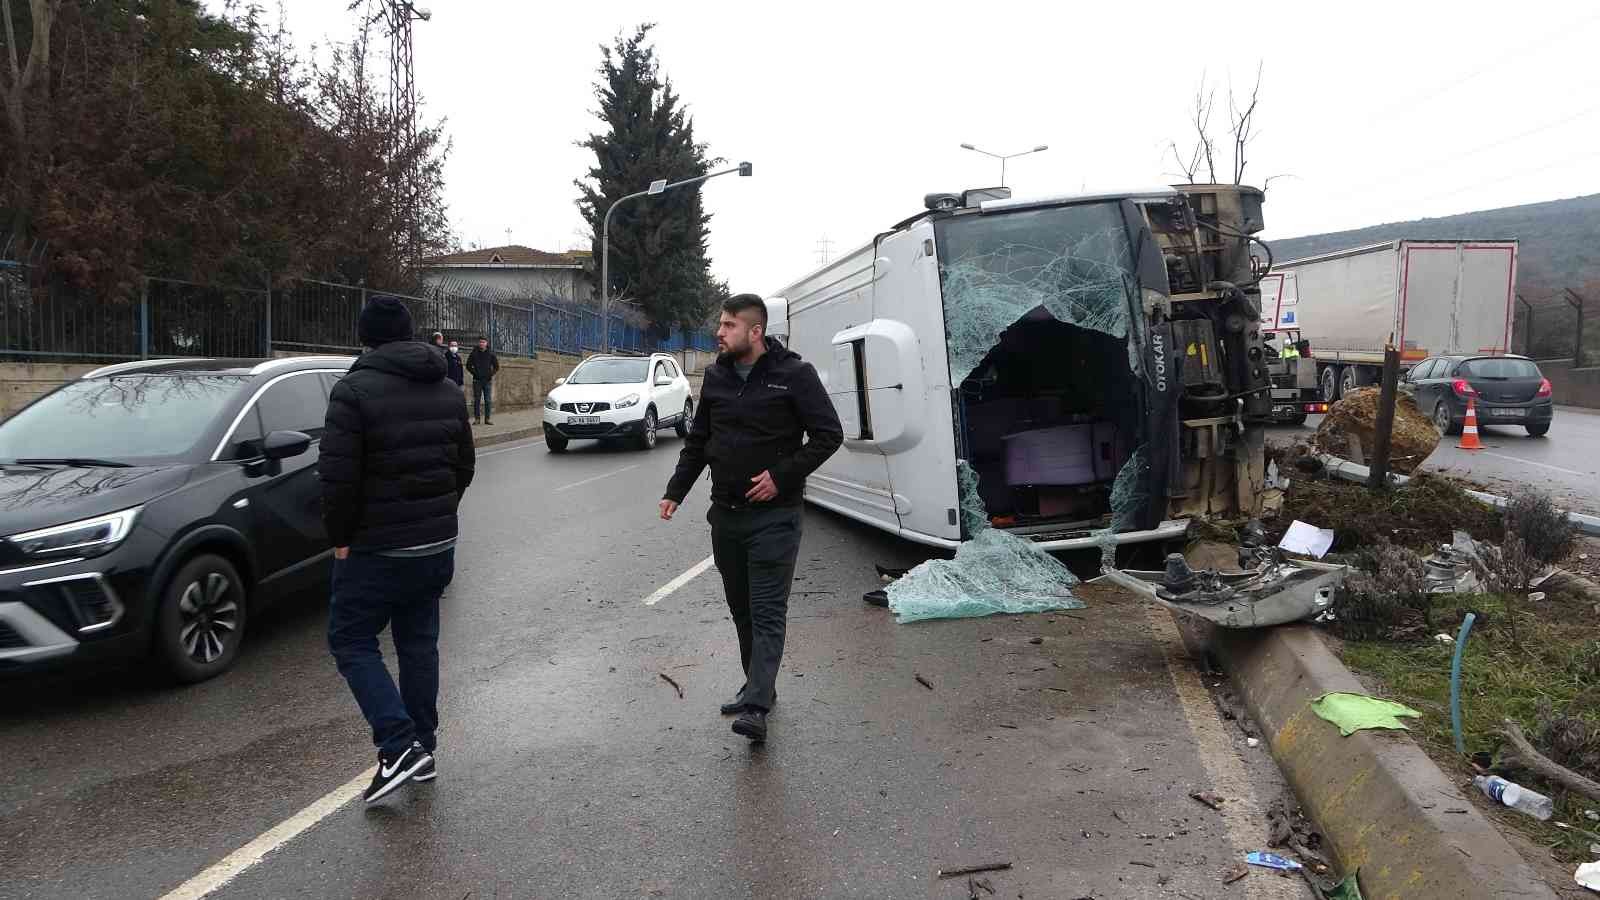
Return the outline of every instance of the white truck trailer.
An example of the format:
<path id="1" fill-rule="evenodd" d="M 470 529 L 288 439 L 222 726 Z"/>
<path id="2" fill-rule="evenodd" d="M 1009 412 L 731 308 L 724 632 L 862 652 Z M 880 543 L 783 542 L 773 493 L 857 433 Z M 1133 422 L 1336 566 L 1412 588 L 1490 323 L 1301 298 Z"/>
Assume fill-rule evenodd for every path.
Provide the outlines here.
<path id="1" fill-rule="evenodd" d="M 1499 354 L 1509 352 L 1518 251 L 1516 240 L 1394 240 L 1291 261 L 1276 262 L 1261 282 L 1262 332 L 1278 337 L 1277 345 L 1296 339 L 1310 345 L 1302 357 L 1312 359 L 1323 399 L 1330 403 L 1355 388 L 1380 382 L 1385 343 L 1392 338 L 1400 350 L 1404 370 L 1429 357 L 1454 353 Z"/>

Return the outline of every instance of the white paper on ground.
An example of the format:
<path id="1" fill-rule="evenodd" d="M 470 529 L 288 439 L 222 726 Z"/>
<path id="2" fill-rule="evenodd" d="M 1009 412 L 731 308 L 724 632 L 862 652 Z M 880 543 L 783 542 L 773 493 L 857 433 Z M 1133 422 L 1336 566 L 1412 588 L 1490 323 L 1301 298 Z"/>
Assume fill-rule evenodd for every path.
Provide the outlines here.
<path id="1" fill-rule="evenodd" d="M 1288 552 L 1312 556 L 1319 559 L 1326 555 L 1331 548 L 1335 536 L 1333 530 L 1318 528 L 1300 520 L 1294 520 L 1284 535 L 1278 546 Z"/>
<path id="2" fill-rule="evenodd" d="M 1600 892 L 1600 861 L 1579 866 L 1575 874 L 1575 880 L 1579 885 L 1596 892 Z"/>

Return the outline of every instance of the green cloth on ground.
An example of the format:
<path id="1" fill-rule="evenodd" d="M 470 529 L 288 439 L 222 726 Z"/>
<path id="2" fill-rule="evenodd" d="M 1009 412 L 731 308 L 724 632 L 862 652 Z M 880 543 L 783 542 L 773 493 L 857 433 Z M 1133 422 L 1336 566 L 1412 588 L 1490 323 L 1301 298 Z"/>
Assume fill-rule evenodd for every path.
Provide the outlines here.
<path id="1" fill-rule="evenodd" d="M 1395 702 L 1360 694 L 1344 692 L 1329 692 L 1312 701 L 1311 708 L 1320 717 L 1338 726 L 1343 736 L 1348 736 L 1359 730 L 1368 729 L 1393 729 L 1406 730 L 1407 726 L 1398 717 L 1421 718 L 1420 712 Z"/>

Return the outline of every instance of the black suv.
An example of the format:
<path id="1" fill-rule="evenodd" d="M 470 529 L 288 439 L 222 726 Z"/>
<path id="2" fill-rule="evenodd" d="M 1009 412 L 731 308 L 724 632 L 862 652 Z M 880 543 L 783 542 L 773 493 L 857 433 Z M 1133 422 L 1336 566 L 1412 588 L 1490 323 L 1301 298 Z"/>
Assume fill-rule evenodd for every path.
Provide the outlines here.
<path id="1" fill-rule="evenodd" d="M 174 360 L 133 362 L 103 367 L 40 398 L 0 426 L 0 674 L 74 664 L 96 659 L 153 654 L 182 682 L 199 682 L 223 672 L 234 663 L 249 620 L 267 601 L 291 591 L 327 585 L 332 554 L 320 516 L 317 450 L 332 386 L 354 360 L 348 357 L 302 357 L 276 360 Z"/>
<path id="2" fill-rule="evenodd" d="M 1459 434 L 1463 426 L 1469 399 L 1474 400 L 1476 421 L 1480 425 L 1521 425 L 1530 436 L 1539 437 L 1548 433 L 1553 417 L 1553 393 L 1550 383 L 1531 359 L 1516 355 L 1476 356 L 1461 355 L 1429 358 L 1413 367 L 1405 376 L 1402 387 L 1413 394 L 1422 412 L 1430 416 L 1442 434 Z"/>

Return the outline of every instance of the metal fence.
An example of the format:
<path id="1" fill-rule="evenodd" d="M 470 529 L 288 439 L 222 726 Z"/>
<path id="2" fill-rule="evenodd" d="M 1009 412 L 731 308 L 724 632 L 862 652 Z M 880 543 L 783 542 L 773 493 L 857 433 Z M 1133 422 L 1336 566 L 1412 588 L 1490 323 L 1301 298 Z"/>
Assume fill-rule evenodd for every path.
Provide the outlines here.
<path id="1" fill-rule="evenodd" d="M 39 277 L 36 270 L 20 264 L 0 262 L 0 356 L 15 358 L 124 359 L 189 356 L 250 357 L 269 355 L 274 350 L 352 352 L 358 350 L 357 324 L 361 308 L 376 290 L 309 279 L 292 280 L 271 291 L 152 277 L 142 278 L 137 298 L 111 299 L 72 287 L 60 278 Z M 486 336 L 497 353 L 532 357 L 543 351 L 577 355 L 602 348 L 601 314 L 585 304 L 551 298 L 519 298 L 439 289 L 420 296 L 391 293 L 408 303 L 419 336 L 439 332 L 467 344 Z M 664 340 L 655 338 L 636 309 L 625 309 L 608 317 L 611 349 L 620 352 L 714 350 L 710 329 L 687 333 L 677 329 Z"/>
<path id="2" fill-rule="evenodd" d="M 1574 369 L 1600 363 L 1600 328 L 1594 320 L 1600 310 L 1590 309 L 1584 292 L 1568 288 L 1550 296 L 1529 298 L 1518 295 L 1513 342 L 1524 354 L 1537 359 L 1572 359 Z"/>

